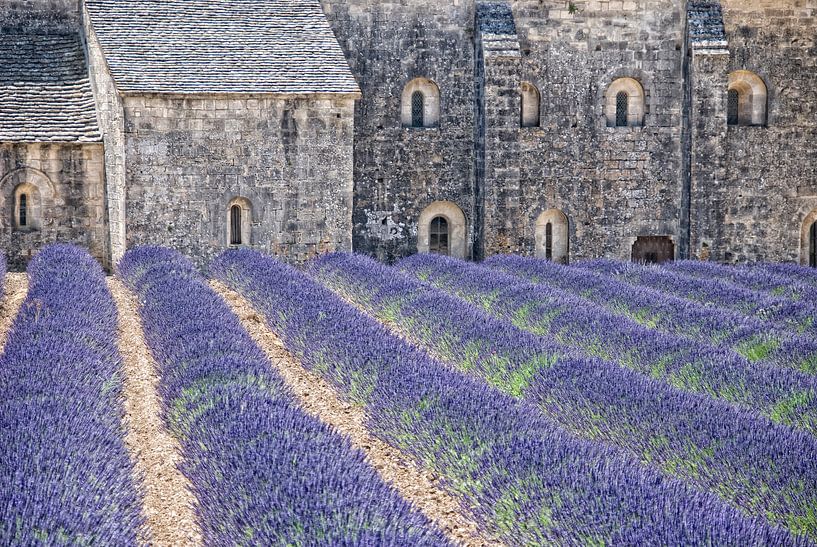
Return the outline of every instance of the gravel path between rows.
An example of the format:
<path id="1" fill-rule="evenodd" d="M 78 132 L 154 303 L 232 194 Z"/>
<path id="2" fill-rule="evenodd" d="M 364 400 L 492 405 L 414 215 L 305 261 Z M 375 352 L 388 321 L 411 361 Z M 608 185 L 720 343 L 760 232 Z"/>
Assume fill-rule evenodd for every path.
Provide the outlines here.
<path id="1" fill-rule="evenodd" d="M 4 283 L 4 291 L 2 300 L 0 302 L 0 350 L 5 347 L 5 343 L 12 325 L 28 292 L 28 276 L 24 273 L 7 273 Z"/>
<path id="2" fill-rule="evenodd" d="M 118 345 L 123 358 L 126 443 L 144 492 L 143 512 L 151 538 L 140 538 L 140 543 L 161 546 L 199 546 L 203 544 L 201 531 L 196 521 L 194 507 L 196 502 L 190 482 L 177 467 L 182 458 L 179 444 L 166 429 L 161 418 L 158 367 L 145 341 L 136 298 L 118 278 L 108 277 L 108 284 L 118 309 Z"/>
<path id="3" fill-rule="evenodd" d="M 285 348 L 279 337 L 268 328 L 262 315 L 256 312 L 252 305 L 239 294 L 218 281 L 213 280 L 209 283 L 215 291 L 221 295 L 291 389 L 304 411 L 324 422 L 350 438 L 354 446 L 365 453 L 369 462 L 386 482 L 395 487 L 402 497 L 412 503 L 454 542 L 459 545 L 470 546 L 492 546 L 503 545 L 500 541 L 487 537 L 479 531 L 477 524 L 461 512 L 458 501 L 438 486 L 439 478 L 431 473 L 419 470 L 405 460 L 398 450 L 371 435 L 365 426 L 366 418 L 363 409 L 344 401 L 330 384 L 318 375 L 307 370 Z"/>

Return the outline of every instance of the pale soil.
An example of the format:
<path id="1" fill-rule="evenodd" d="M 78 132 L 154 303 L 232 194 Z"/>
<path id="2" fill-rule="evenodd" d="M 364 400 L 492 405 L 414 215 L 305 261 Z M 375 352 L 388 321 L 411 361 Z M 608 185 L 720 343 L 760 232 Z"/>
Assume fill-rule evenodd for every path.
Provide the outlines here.
<path id="1" fill-rule="evenodd" d="M 401 496 L 415 506 L 454 542 L 460 545 L 473 546 L 502 545 L 500 541 L 480 533 L 475 522 L 462 512 L 456 499 L 443 490 L 436 474 L 421 470 L 406 461 L 398 450 L 371 435 L 365 426 L 366 418 L 363 409 L 343 401 L 334 388 L 320 376 L 307 370 L 285 348 L 281 340 L 267 326 L 262 315 L 256 312 L 247 300 L 218 281 L 212 280 L 211 285 L 224 299 L 240 319 L 242 324 L 263 351 L 299 401 L 302 409 L 351 439 L 353 445 L 365 453 L 369 462 L 384 480 L 395 488 Z"/>
<path id="2" fill-rule="evenodd" d="M 4 281 L 4 291 L 2 299 L 0 302 L 0 349 L 4 348 L 10 330 L 13 323 L 28 292 L 28 279 L 26 273 L 8 273 Z"/>
<path id="3" fill-rule="evenodd" d="M 140 538 L 140 544 L 149 543 L 156 546 L 203 545 L 201 531 L 195 519 L 194 506 L 196 502 L 190 482 L 179 470 L 177 466 L 181 460 L 181 452 L 178 443 L 165 428 L 160 415 L 160 405 L 158 368 L 146 344 L 135 297 L 118 278 L 108 277 L 108 284 L 118 308 L 118 345 L 123 358 L 126 443 L 144 492 L 143 513 L 150 538 Z"/>

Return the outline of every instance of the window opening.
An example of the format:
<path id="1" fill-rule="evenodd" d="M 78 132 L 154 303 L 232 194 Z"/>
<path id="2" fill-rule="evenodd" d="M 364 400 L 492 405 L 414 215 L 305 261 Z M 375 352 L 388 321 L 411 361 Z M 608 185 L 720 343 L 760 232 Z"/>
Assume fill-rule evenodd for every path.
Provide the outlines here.
<path id="1" fill-rule="evenodd" d="M 28 215 L 27 198 L 27 194 L 21 194 L 19 198 L 19 204 L 18 225 L 21 227 L 25 227 L 28 225 L 27 220 Z"/>
<path id="2" fill-rule="evenodd" d="M 448 221 L 443 217 L 438 216 L 432 219 L 430 229 L 429 251 L 436 254 L 449 255 L 449 236 Z"/>
<path id="3" fill-rule="evenodd" d="M 420 91 L 414 91 L 411 98 L 412 127 L 424 127 L 424 94 Z"/>
<path id="4" fill-rule="evenodd" d="M 242 226 L 241 219 L 241 207 L 238 205 L 233 205 L 230 209 L 230 220 L 231 224 L 230 237 L 230 245 L 242 245 L 242 237 L 241 230 Z"/>
<path id="5" fill-rule="evenodd" d="M 546 260 L 551 261 L 553 257 L 553 226 L 551 222 L 547 222 L 545 230 L 545 256 Z"/>
<path id="6" fill-rule="evenodd" d="M 628 125 L 628 118 L 629 96 L 626 91 L 621 91 L 616 96 L 616 127 L 624 127 Z"/>
<path id="7" fill-rule="evenodd" d="M 739 125 L 739 101 L 740 97 L 737 90 L 728 90 L 727 113 L 727 121 L 728 125 Z"/>

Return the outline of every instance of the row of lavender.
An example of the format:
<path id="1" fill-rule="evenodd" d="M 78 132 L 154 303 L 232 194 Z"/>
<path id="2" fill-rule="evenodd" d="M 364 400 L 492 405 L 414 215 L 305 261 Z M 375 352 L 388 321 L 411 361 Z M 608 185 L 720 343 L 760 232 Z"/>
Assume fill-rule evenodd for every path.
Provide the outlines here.
<path id="1" fill-rule="evenodd" d="M 813 299 L 814 291 L 797 290 L 795 286 L 791 286 L 794 294 L 813 297 L 795 299 L 779 294 L 773 294 L 744 287 L 723 279 L 682 275 L 674 270 L 608 260 L 596 260 L 579 263 L 579 267 L 609 275 L 627 282 L 658 290 L 697 302 L 713 305 L 720 308 L 732 310 L 740 314 L 757 319 L 774 328 L 813 335 L 817 334 L 817 300 Z"/>
<path id="2" fill-rule="evenodd" d="M 0 544 L 29 545 L 39 544 L 118 545 L 136 544 L 142 522 L 140 515 L 141 496 L 133 479 L 133 467 L 123 440 L 121 361 L 116 344 L 117 312 L 100 265 L 79 248 L 58 245 L 45 248 L 31 262 L 28 269 L 30 289 L 9 334 L 0 366 Z"/>
<path id="3" fill-rule="evenodd" d="M 510 395 L 521 396 L 538 406 L 562 426 L 584 437 L 620 446 L 645 463 L 655 464 L 662 470 L 715 493 L 742 510 L 788 526 L 793 532 L 807 534 L 817 540 L 817 465 L 817 440 L 809 434 L 778 426 L 757 415 L 704 396 L 686 393 L 609 362 L 590 358 L 564 346 L 522 330 L 471 305 L 393 269 L 361 256 L 339 254 L 325 256 L 313 263 L 309 271 L 316 279 L 395 329 L 454 368 L 475 374 Z M 445 272 L 465 264 L 433 256 L 416 259 L 435 266 L 436 272 Z M 469 273 L 478 274 L 476 266 Z"/>
<path id="4" fill-rule="evenodd" d="M 537 407 L 488 386 L 483 380 L 453 371 L 414 346 L 391 334 L 381 323 L 361 313 L 305 274 L 249 250 L 224 254 L 210 266 L 213 274 L 249 298 L 302 363 L 331 381 L 349 399 L 364 406 L 371 431 L 443 477 L 447 488 L 461 499 L 463 508 L 470 509 L 486 529 L 500 533 L 512 544 L 546 543 L 581 544 L 594 543 L 661 544 L 718 543 L 740 544 L 800 542 L 781 530 L 767 525 L 762 519 L 749 519 L 711 495 L 697 492 L 680 481 L 668 479 L 650 468 L 641 466 L 626 453 L 600 443 L 580 440 L 557 425 Z"/>
<path id="5" fill-rule="evenodd" d="M 233 313 L 185 258 L 173 251 L 156 248 L 142 248 L 128 252 L 120 264 L 120 273 L 139 297 L 146 339 L 160 367 L 160 387 L 164 418 L 174 436 L 179 440 L 183 454 L 182 470 L 191 481 L 197 501 L 197 516 L 207 544 L 308 545 L 446 545 L 445 538 L 378 476 L 349 441 L 298 408 L 291 393 Z"/>
<path id="6" fill-rule="evenodd" d="M 736 266 L 724 265 L 711 262 L 684 260 L 663 265 L 667 270 L 699 278 L 714 280 L 735 284 L 746 289 L 762 292 L 772 296 L 786 298 L 790 300 L 817 303 L 817 269 L 791 264 L 755 264 Z"/>
<path id="7" fill-rule="evenodd" d="M 515 256 L 485 262 L 506 269 L 508 273 L 461 261 L 428 255 L 418 255 L 401 261 L 397 267 L 436 287 L 451 293 L 481 307 L 489 313 L 537 335 L 550 337 L 565 345 L 622 365 L 681 390 L 705 395 L 757 411 L 777 423 L 792 425 L 812 433 L 817 432 L 817 378 L 761 362 L 751 363 L 728 349 L 710 346 L 684 337 L 661 332 L 612 312 L 576 294 L 605 293 L 613 297 L 597 274 Z M 530 275 L 532 279 L 546 278 L 549 285 L 528 282 L 511 274 Z M 627 299 L 636 291 L 617 288 L 620 299 Z M 660 293 L 654 293 L 650 302 L 661 306 Z M 692 315 L 697 307 L 687 303 Z M 544 270 L 535 277 L 529 272 Z"/>
<path id="8" fill-rule="evenodd" d="M 584 263 L 584 267 L 565 267 L 546 261 L 514 256 L 497 256 L 486 260 L 485 265 L 561 291 L 567 291 L 592 302 L 614 314 L 624 316 L 653 329 L 712 345 L 729 348 L 746 357 L 749 361 L 790 368 L 811 374 L 817 372 L 817 337 L 811 335 L 778 328 L 762 319 L 733 310 L 708 305 L 663 292 L 661 283 L 651 287 L 635 284 L 593 270 L 634 270 L 639 267 L 611 261 L 596 261 Z"/>

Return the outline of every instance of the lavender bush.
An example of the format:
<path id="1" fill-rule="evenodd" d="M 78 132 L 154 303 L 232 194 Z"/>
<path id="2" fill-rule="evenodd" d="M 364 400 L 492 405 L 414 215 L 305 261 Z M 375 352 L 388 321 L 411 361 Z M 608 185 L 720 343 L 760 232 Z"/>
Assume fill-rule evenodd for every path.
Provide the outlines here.
<path id="1" fill-rule="evenodd" d="M 817 334 L 817 308 L 813 302 L 805 301 L 793 301 L 789 299 L 747 289 L 722 280 L 698 278 L 680 275 L 670 270 L 654 266 L 608 260 L 594 260 L 580 263 L 578 267 L 602 273 L 630 283 L 650 288 L 700 303 L 726 309 L 730 309 L 747 316 L 759 319 L 770 326 L 799 333 Z"/>
<path id="2" fill-rule="evenodd" d="M 813 268 L 789 263 L 778 264 L 766 263 L 753 264 L 745 265 L 741 267 L 753 273 L 758 272 L 764 272 L 784 277 L 796 283 L 807 285 L 813 287 L 817 287 L 817 268 Z"/>
<path id="3" fill-rule="evenodd" d="M 780 297 L 796 301 L 817 302 L 817 285 L 811 285 L 806 282 L 776 273 L 772 270 L 759 267 L 754 268 L 724 265 L 710 262 L 683 260 L 664 264 L 663 268 L 674 273 L 705 279 L 713 279 L 732 283 L 745 289 L 767 293 L 768 295 Z"/>
<path id="4" fill-rule="evenodd" d="M 796 426 L 812 433 L 817 432 L 817 380 L 810 376 L 758 363 L 751 364 L 731 351 L 706 346 L 681 337 L 664 334 L 592 305 L 586 300 L 556 288 L 529 283 L 515 276 L 471 263 L 434 255 L 415 255 L 398 263 L 398 267 L 435 286 L 452 293 L 480 306 L 493 315 L 539 335 L 551 337 L 563 344 L 579 348 L 587 354 L 613 361 L 682 390 L 706 395 L 757 411 L 777 423 Z M 547 274 L 547 281 L 584 292 L 588 286 L 575 279 L 572 268 L 563 267 Z M 507 257 L 507 264 L 492 258 L 487 262 L 523 275 L 534 275 L 524 268 L 539 268 L 539 261 Z M 592 290 L 606 291 L 599 282 Z"/>
<path id="5" fill-rule="evenodd" d="M 63 244 L 45 247 L 29 264 L 30 290 L 12 326 L 0 364 L 0 510 L 0 543 L 7 545 L 50 545 L 65 544 L 134 545 L 142 522 L 140 515 L 141 498 L 133 479 L 134 470 L 124 443 L 121 362 L 117 347 L 117 311 L 99 264 L 81 249 Z"/>
<path id="6" fill-rule="evenodd" d="M 316 545 L 446 545 L 446 538 L 384 482 L 366 462 L 363 452 L 353 448 L 348 440 L 298 408 L 296 401 L 234 314 L 184 257 L 166 249 L 146 247 L 129 251 L 119 264 L 119 272 L 139 296 L 146 339 L 160 367 L 164 419 L 183 448 L 182 470 L 191 481 L 198 503 L 198 519 L 207 544 Z"/>
<path id="7" fill-rule="evenodd" d="M 680 481 L 667 479 L 617 450 L 596 442 L 580 441 L 552 423 L 535 406 L 505 395 L 477 379 L 446 368 L 422 351 L 389 333 L 382 324 L 363 314 L 302 273 L 250 250 L 223 253 L 211 265 L 212 274 L 247 296 L 305 365 L 327 378 L 352 401 L 364 406 L 371 430 L 425 467 L 442 475 L 446 489 L 457 495 L 487 529 L 499 532 L 512 544 L 594 544 L 787 543 L 800 541 L 758 519 L 749 519 L 711 495 L 697 493 Z"/>
<path id="8" fill-rule="evenodd" d="M 808 374 L 817 374 L 817 340 L 814 336 L 799 335 L 776 329 L 761 320 L 735 312 L 701 304 L 652 289 L 635 285 L 585 269 L 563 266 L 542 260 L 509 256 L 497 256 L 486 260 L 485 265 L 542 285 L 569 292 L 595 303 L 615 314 L 624 316 L 652 329 L 697 340 L 709 345 L 731 348 L 753 363 L 766 364 L 793 369 Z"/>
<path id="9" fill-rule="evenodd" d="M 817 441 L 809 435 L 781 427 L 755 415 L 706 397 L 682 392 L 611 363 L 583 357 L 484 313 L 479 309 L 368 258 L 344 253 L 323 256 L 312 263 L 308 272 L 331 289 L 397 329 L 401 334 L 434 354 L 451 367 L 478 375 L 503 391 L 535 403 L 559 425 L 584 437 L 615 444 L 646 463 L 655 464 L 666 472 L 714 492 L 741 509 L 788 526 L 792 531 L 817 537 L 817 465 Z M 781 454 L 779 446 L 786 446 L 788 450 Z"/>

